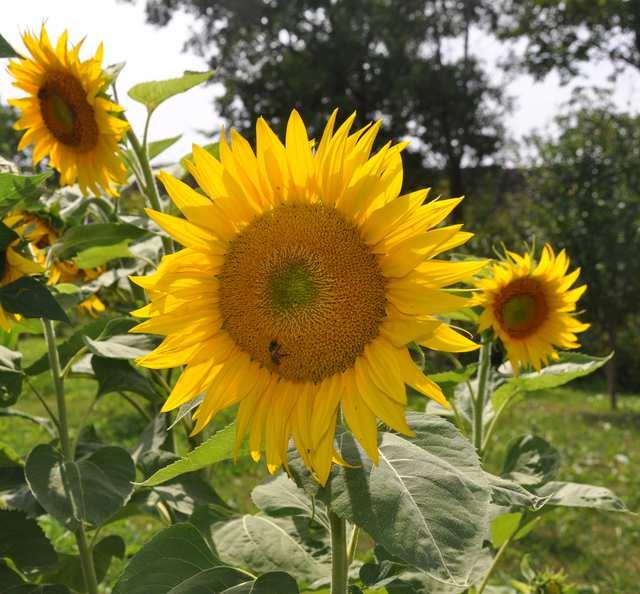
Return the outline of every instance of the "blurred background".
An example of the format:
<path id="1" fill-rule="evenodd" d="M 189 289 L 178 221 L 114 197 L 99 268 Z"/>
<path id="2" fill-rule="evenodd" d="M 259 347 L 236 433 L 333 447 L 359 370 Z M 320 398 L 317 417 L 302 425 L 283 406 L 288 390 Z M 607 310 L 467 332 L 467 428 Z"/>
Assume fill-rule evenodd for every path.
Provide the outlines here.
<path id="1" fill-rule="evenodd" d="M 412 139 L 406 155 L 405 188 L 432 185 L 433 195 L 468 196 L 457 217 L 478 235 L 469 249 L 486 256 L 503 243 L 513 250 L 549 241 L 557 248 L 566 247 L 590 287 L 582 303 L 592 328 L 583 338 L 585 350 L 593 354 L 617 353 L 603 378 L 612 407 L 618 406 L 618 393 L 640 391 L 640 261 L 637 256 L 640 249 L 640 0 L 220 0 L 105 0 L 91 3 L 65 0 L 54 3 L 28 0 L 12 6 L 1 33 L 20 49 L 19 32 L 46 22 L 53 37 L 67 27 L 74 41 L 86 35 L 89 48 L 104 40 L 106 63 L 127 62 L 118 83 L 121 99 L 134 126 L 142 126 L 143 110 L 127 100 L 125 91 L 138 81 L 175 76 L 185 70 L 216 69 L 214 83 L 168 104 L 154 122 L 152 140 L 183 134 L 163 160 L 177 160 L 190 150 L 191 142 L 212 142 L 223 122 L 252 137 L 254 120 L 261 114 L 279 129 L 293 106 L 297 107 L 315 135 L 335 106 L 345 114 L 356 111 L 360 122 L 382 117 L 385 137 Z M 0 103 L 0 155 L 14 154 L 18 137 L 10 128 L 17 114 L 4 103 Z M 14 95 L 5 71 L 0 79 L 0 101 Z"/>

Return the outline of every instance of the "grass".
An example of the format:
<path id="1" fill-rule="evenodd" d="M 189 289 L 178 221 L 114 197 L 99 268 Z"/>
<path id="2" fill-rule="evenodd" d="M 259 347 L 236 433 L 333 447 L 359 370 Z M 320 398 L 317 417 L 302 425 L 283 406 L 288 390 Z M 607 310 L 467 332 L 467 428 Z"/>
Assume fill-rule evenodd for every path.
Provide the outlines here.
<path id="1" fill-rule="evenodd" d="M 621 411 L 610 412 L 606 397 L 597 389 L 581 386 L 531 394 L 506 415 L 494 439 L 487 470 L 498 471 L 501 458 L 509 441 L 529 431 L 549 440 L 561 453 L 563 461 L 557 479 L 596 484 L 608 487 L 621 497 L 632 511 L 640 512 L 640 396 L 621 397 Z M 597 586 L 601 594 L 634 594 L 638 592 L 640 569 L 640 523 L 636 515 L 606 514 L 584 510 L 559 510 L 547 515 L 535 530 L 511 549 L 500 566 L 497 578 L 517 577 L 520 558 L 527 551 L 537 567 L 563 568 L 574 582 Z M 105 396 L 91 409 L 96 383 L 89 379 L 74 379 L 67 382 L 67 397 L 72 437 L 84 423 L 92 423 L 102 441 L 128 448 L 134 446 L 146 422 L 131 405 L 115 394 Z M 264 467 L 243 459 L 239 464 L 221 463 L 214 468 L 212 482 L 222 497 L 241 512 L 254 511 L 249 492 L 266 474 Z M 36 424 L 20 418 L 0 418 L 0 444 L 8 445 L 24 458 L 36 444 L 50 441 L 50 435 Z M 157 519 L 139 516 L 120 521 L 105 528 L 101 535 L 120 534 L 127 544 L 127 555 L 133 554 L 163 526 Z M 60 551 L 73 551 L 74 541 L 53 522 L 43 522 L 45 529 Z M 34 415 L 45 416 L 44 408 L 26 385 L 25 390 L 16 408 Z M 41 340 L 25 339 L 21 345 L 27 365 L 45 351 Z M 49 376 L 45 373 L 33 379 L 34 386 L 52 406 L 55 400 Z M 117 559 L 108 574 L 115 579 L 124 564 Z M 229 417 L 220 420 L 221 426 Z"/>

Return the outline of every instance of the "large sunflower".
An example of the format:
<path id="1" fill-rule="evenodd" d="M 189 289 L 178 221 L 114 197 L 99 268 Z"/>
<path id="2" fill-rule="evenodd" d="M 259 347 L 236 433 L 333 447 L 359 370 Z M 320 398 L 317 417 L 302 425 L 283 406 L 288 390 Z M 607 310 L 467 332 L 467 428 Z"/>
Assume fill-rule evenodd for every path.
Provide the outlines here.
<path id="1" fill-rule="evenodd" d="M 509 359 L 515 372 L 527 364 L 539 369 L 551 359 L 557 359 L 556 347 L 570 349 L 579 347 L 576 335 L 590 326 L 575 319 L 576 303 L 586 289 L 586 285 L 571 289 L 580 274 L 579 268 L 567 275 L 570 262 L 563 249 L 557 256 L 549 245 L 545 245 L 538 263 L 534 262 L 529 252 L 523 255 L 507 252 L 505 261 L 493 264 L 490 277 L 475 282 L 481 290 L 474 302 L 483 307 L 479 325 L 480 331 L 492 328 L 504 345 Z"/>
<path id="2" fill-rule="evenodd" d="M 27 93 L 27 97 L 9 100 L 23 113 L 15 125 L 16 130 L 27 130 L 18 145 L 20 150 L 33 143 L 33 159 L 36 164 L 48 155 L 50 165 L 59 171 L 61 186 L 77 183 L 84 194 L 103 191 L 111 195 L 116 193 L 114 185 L 122 182 L 126 175 L 118 143 L 129 125 L 114 115 L 123 110 L 103 94 L 108 82 L 102 68 L 103 49 L 101 44 L 94 57 L 81 62 L 79 55 L 82 42 L 71 48 L 67 48 L 67 32 L 61 35 L 54 50 L 43 25 L 39 38 L 26 31 L 21 38 L 32 56 L 10 61 L 8 68 L 15 79 L 14 85 Z"/>
<path id="3" fill-rule="evenodd" d="M 200 194 L 170 175 L 161 174 L 161 181 L 186 220 L 151 210 L 148 214 L 186 249 L 165 257 L 154 275 L 133 279 L 148 291 L 152 302 L 133 314 L 149 318 L 134 329 L 166 336 L 157 349 L 138 362 L 149 368 L 186 366 L 163 408 L 166 412 L 204 393 L 204 399 L 194 416 L 197 433 L 222 409 L 238 403 L 236 438 L 239 445 L 248 429 L 251 454 L 257 460 L 264 449 L 270 472 L 285 463 L 289 436 L 321 484 L 326 481 L 334 454 L 333 439 L 339 407 L 352 431 L 374 461 L 378 461 L 376 418 L 403 434 L 412 434 L 405 420 L 405 383 L 446 406 L 442 392 L 413 362 L 406 345 L 413 341 L 432 349 L 467 352 L 477 346 L 433 316 L 463 308 L 469 300 L 440 289 L 468 277 L 484 265 L 478 262 L 452 262 L 434 259 L 440 253 L 464 243 L 471 237 L 457 225 L 431 229 L 445 219 L 461 199 L 437 200 L 424 205 L 427 189 L 400 196 L 403 174 L 400 154 L 405 145 L 387 144 L 370 157 L 380 121 L 350 134 L 353 115 L 334 132 L 336 113 L 331 116 L 316 150 L 312 150 L 302 118 L 294 110 L 288 122 L 284 146 L 263 119 L 258 119 L 256 151 L 232 129 L 230 146 L 221 134 L 219 160 L 195 145 L 189 170 L 207 195 Z"/>

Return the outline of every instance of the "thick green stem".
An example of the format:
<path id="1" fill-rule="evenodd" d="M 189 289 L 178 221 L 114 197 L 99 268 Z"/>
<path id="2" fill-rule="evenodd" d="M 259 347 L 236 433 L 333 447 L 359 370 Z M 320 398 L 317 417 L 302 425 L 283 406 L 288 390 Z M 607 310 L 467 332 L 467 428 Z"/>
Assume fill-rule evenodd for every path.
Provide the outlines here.
<path id="1" fill-rule="evenodd" d="M 127 133 L 127 137 L 137 158 L 143 174 L 145 183 L 144 193 L 147 197 L 152 208 L 157 211 L 163 211 L 156 183 L 150 164 L 146 148 L 141 144 L 133 131 L 130 128 Z M 168 237 L 162 235 L 162 241 L 165 253 L 168 254 L 173 251 L 172 240 Z"/>
<path id="2" fill-rule="evenodd" d="M 52 378 L 56 396 L 58 415 L 58 425 L 62 454 L 64 462 L 72 462 L 74 454 L 69 435 L 63 378 L 58 351 L 56 345 L 56 339 L 53 324 L 50 320 L 42 320 L 47 345 Z M 88 545 L 84 525 L 80 519 L 79 526 L 74 532 L 78 548 L 87 594 L 97 594 L 98 590 L 96 574 L 92 554 Z"/>
<path id="3" fill-rule="evenodd" d="M 348 563 L 347 546 L 346 521 L 342 519 L 330 509 L 328 513 L 330 522 L 332 561 L 331 594 L 347 594 L 348 580 Z"/>
<path id="4" fill-rule="evenodd" d="M 487 387 L 491 363 L 491 351 L 492 343 L 489 336 L 486 333 L 482 338 L 481 346 L 479 355 L 478 386 L 474 406 L 474 426 L 473 431 L 474 445 L 478 453 L 481 453 L 483 441 L 483 415 L 485 403 Z"/>

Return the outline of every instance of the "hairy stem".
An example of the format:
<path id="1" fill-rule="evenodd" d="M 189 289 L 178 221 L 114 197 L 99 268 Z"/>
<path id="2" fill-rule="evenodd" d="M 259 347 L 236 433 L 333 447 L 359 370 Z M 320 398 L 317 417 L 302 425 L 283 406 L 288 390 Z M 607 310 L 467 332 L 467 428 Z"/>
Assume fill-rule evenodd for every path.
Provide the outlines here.
<path id="1" fill-rule="evenodd" d="M 346 521 L 339 517 L 329 508 L 328 513 L 330 522 L 332 561 L 331 594 L 347 594 L 348 580 L 348 559 L 347 550 Z"/>
<path id="2" fill-rule="evenodd" d="M 488 381 L 491 363 L 491 351 L 492 343 L 489 336 L 486 333 L 482 338 L 481 346 L 479 355 L 478 386 L 476 396 L 474 403 L 474 426 L 473 431 L 474 445 L 478 453 L 481 453 L 483 441 L 483 415 Z"/>
<path id="3" fill-rule="evenodd" d="M 50 320 L 42 320 L 47 347 L 52 378 L 56 396 L 58 415 L 58 427 L 62 453 L 64 462 L 72 462 L 74 454 L 69 435 L 63 378 L 58 351 L 56 345 L 56 339 L 53 324 Z M 98 593 L 97 581 L 92 554 L 88 544 L 82 519 L 80 519 L 78 528 L 74 532 L 78 548 L 87 594 L 94 594 Z"/>

